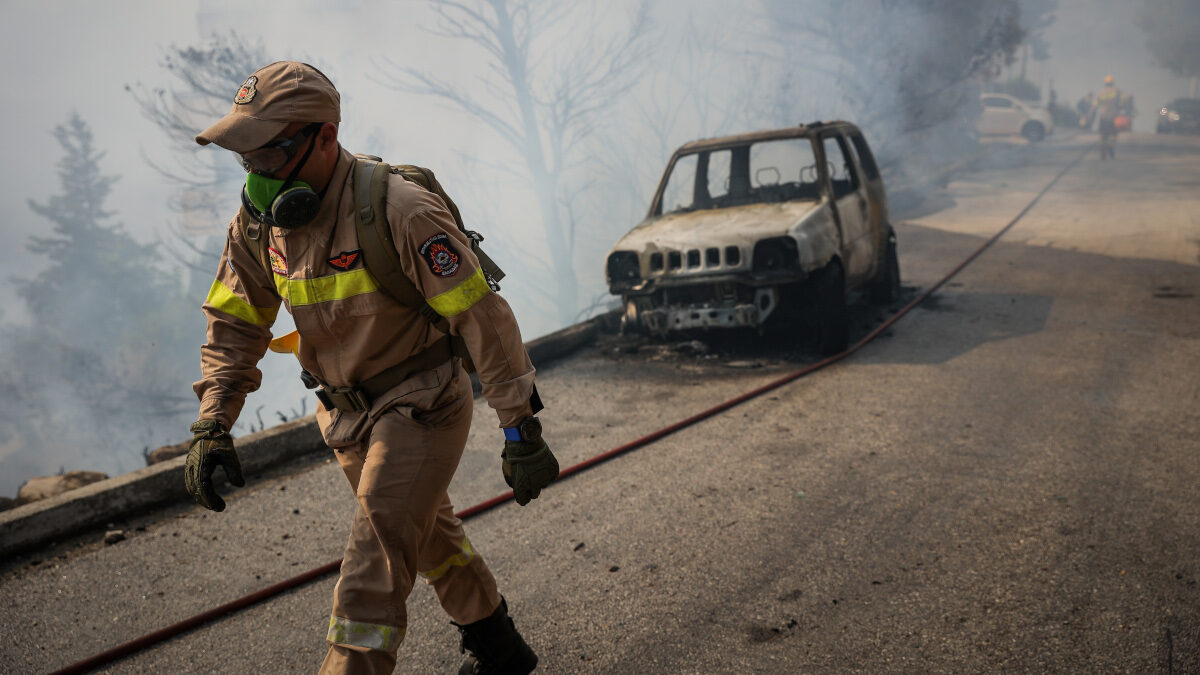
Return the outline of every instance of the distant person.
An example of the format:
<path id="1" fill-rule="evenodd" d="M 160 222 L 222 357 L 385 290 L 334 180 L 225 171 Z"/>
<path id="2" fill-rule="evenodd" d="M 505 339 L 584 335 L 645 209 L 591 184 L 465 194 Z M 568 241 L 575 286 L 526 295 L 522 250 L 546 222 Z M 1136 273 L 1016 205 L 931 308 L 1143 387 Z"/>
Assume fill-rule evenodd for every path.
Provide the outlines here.
<path id="1" fill-rule="evenodd" d="M 1098 120 L 1098 128 L 1100 135 L 1100 159 L 1115 158 L 1115 145 L 1117 134 L 1116 119 L 1120 113 L 1120 102 L 1123 95 L 1115 85 L 1115 78 L 1111 75 L 1107 75 L 1104 79 L 1104 87 L 1097 96 L 1092 106 L 1092 112 Z"/>
<path id="2" fill-rule="evenodd" d="M 211 484 L 213 470 L 220 465 L 233 485 L 245 485 L 229 429 L 262 376 L 256 365 L 272 342 L 270 328 L 282 302 L 294 316 L 298 337 L 286 346 L 301 362 L 306 383 L 318 387 L 317 423 L 352 487 L 358 504 L 335 590 L 321 673 L 392 673 L 407 626 L 406 601 L 418 576 L 433 586 L 440 604 L 462 632 L 462 646 L 472 654 L 460 672 L 528 673 L 536 667 L 537 657 L 515 628 L 491 571 L 465 534 L 447 492 L 462 456 L 472 417 L 473 393 L 455 337 L 460 337 L 478 372 L 484 398 L 497 412 L 504 442 L 500 468 L 522 506 L 558 475 L 558 464 L 541 436 L 534 373 L 511 308 L 486 280 L 479 260 L 447 203 L 438 194 L 395 173 L 373 173 L 374 164 L 351 154 L 339 144 L 340 94 L 314 66 L 296 62 L 275 62 L 254 72 L 237 92 L 230 112 L 195 138 L 202 145 L 213 143 L 235 153 L 247 173 L 241 207 L 230 223 L 216 278 L 202 308 L 208 323 L 201 378 L 193 387 L 202 402 L 185 468 L 185 485 L 198 503 L 217 512 L 226 506 Z M 402 285 L 388 279 L 403 275 L 422 302 L 418 308 L 385 291 Z M 395 267 L 367 270 L 365 251 L 384 252 L 390 245 Z M 359 208 L 356 187 L 366 185 L 376 207 Z M 359 226 L 367 237 L 378 234 L 377 241 L 359 241 Z"/>
<path id="3" fill-rule="evenodd" d="M 1081 98 L 1077 104 L 1076 108 L 1080 117 L 1078 125 L 1080 129 L 1089 130 L 1091 126 L 1091 113 L 1094 100 L 1094 96 L 1093 92 L 1088 92 L 1085 96 Z"/>

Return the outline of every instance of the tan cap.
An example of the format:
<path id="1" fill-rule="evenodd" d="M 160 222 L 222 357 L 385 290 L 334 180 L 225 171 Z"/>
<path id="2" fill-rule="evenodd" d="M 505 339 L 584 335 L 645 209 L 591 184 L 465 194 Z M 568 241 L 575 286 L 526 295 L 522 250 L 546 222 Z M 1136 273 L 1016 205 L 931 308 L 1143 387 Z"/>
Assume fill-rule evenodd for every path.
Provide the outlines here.
<path id="1" fill-rule="evenodd" d="M 232 151 L 242 153 L 261 147 L 293 122 L 340 122 L 340 96 L 330 80 L 316 68 L 305 63 L 281 61 L 263 67 L 253 73 L 238 90 L 230 113 L 195 137 L 196 142 L 202 145 L 213 143 Z"/>

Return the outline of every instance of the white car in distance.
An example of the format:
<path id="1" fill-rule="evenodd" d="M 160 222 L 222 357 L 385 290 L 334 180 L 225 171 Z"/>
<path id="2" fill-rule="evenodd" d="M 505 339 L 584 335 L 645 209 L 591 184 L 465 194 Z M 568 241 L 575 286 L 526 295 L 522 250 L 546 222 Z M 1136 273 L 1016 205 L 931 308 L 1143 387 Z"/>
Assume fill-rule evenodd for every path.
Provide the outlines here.
<path id="1" fill-rule="evenodd" d="M 1006 94 L 996 93 L 985 93 L 980 96 L 982 112 L 975 126 L 980 135 L 1020 135 L 1032 142 L 1040 141 L 1053 130 L 1053 121 L 1049 112 L 1043 108 Z"/>

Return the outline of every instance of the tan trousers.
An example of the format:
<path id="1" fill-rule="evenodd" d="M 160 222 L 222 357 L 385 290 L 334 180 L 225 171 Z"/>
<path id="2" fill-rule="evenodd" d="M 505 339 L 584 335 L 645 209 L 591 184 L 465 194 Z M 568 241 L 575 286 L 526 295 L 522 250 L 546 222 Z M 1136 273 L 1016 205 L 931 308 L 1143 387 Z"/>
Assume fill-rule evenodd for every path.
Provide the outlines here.
<path id="1" fill-rule="evenodd" d="M 500 603 L 496 582 L 480 555 L 471 547 L 446 493 L 461 457 L 469 429 L 473 403 L 468 377 L 456 363 L 448 382 L 442 386 L 406 395 L 402 405 L 380 415 L 361 442 L 335 452 L 359 502 L 335 591 L 328 640 L 330 645 L 320 673 L 392 673 L 407 624 L 406 601 L 418 574 L 434 587 L 442 607 L 456 623 L 468 624 L 489 616 Z"/>

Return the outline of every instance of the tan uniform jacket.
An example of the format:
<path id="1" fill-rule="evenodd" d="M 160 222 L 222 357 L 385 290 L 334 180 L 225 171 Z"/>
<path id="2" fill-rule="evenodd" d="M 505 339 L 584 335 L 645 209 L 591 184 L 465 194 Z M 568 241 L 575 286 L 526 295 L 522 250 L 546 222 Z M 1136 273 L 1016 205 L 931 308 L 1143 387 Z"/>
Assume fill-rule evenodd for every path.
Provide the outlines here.
<path id="1" fill-rule="evenodd" d="M 267 271 L 244 239 L 236 217 L 231 222 L 216 279 L 202 308 L 208 319 L 207 342 L 202 348 L 202 377 L 193 387 L 201 401 L 199 417 L 217 419 L 228 427 L 238 418 L 246 394 L 261 385 L 261 373 L 256 366 L 271 341 L 270 329 L 282 300 L 293 316 L 300 338 L 295 354 L 303 368 L 331 387 L 355 385 L 419 352 L 444 336 L 414 309 L 399 304 L 384 292 L 365 268 L 357 238 L 351 176 L 354 157 L 343 148 L 316 220 L 296 230 L 264 228 L 262 236 L 269 236 L 272 271 Z M 406 274 L 440 314 L 448 317 L 451 332 L 463 336 L 479 374 L 483 395 L 498 414 L 501 426 L 513 426 L 530 412 L 529 400 L 535 371 L 526 353 L 514 315 L 505 300 L 488 288 L 476 259 L 441 198 L 393 174 L 387 190 L 387 219 Z M 364 418 L 364 413 L 327 413 L 318 406 L 318 419 L 328 442 L 330 424 L 346 416 Z M 372 410 L 373 415 L 388 395 L 384 395 Z M 347 418 L 347 426 L 362 426 Z"/>

